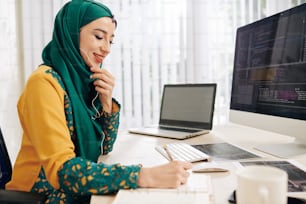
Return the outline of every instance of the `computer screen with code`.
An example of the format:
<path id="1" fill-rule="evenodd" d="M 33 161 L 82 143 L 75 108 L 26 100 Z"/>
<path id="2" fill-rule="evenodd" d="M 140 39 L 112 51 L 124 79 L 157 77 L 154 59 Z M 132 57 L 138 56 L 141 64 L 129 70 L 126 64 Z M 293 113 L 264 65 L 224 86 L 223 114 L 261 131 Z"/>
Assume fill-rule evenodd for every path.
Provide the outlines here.
<path id="1" fill-rule="evenodd" d="M 300 6 L 242 27 L 237 30 L 233 80 L 231 106 L 232 109 L 241 110 L 278 116 L 306 120 L 306 43 L 305 39 L 306 33 L 306 5 Z"/>
<path id="2" fill-rule="evenodd" d="M 282 158 L 287 158 L 302 154 L 306 154 L 306 4 L 302 4 L 297 6 L 241 27 L 237 28 L 231 99 L 229 119 L 232 122 L 278 133 L 295 138 L 294 143 L 262 145 L 255 148 Z"/>

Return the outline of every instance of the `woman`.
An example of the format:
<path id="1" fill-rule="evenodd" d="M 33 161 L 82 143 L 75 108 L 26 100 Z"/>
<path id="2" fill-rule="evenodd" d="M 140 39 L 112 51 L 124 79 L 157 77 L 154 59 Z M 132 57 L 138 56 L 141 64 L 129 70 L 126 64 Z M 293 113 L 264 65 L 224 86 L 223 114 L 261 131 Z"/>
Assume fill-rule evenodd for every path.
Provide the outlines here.
<path id="1" fill-rule="evenodd" d="M 120 189 L 144 187 L 173 188 L 185 183 L 189 175 L 187 170 L 191 168 L 191 164 L 177 161 L 155 167 L 147 168 L 137 165 L 123 166 L 119 164 L 109 165 L 96 163 L 99 155 L 109 153 L 112 149 L 118 130 L 120 105 L 112 96 L 115 80 L 111 73 L 101 67 L 103 61 L 109 53 L 114 36 L 114 32 L 117 25 L 112 13 L 107 7 L 99 3 L 88 0 L 76 0 L 66 3 L 56 16 L 52 40 L 44 49 L 42 54 L 43 62 L 30 76 L 18 102 L 18 112 L 23 130 L 22 144 L 14 166 L 12 179 L 5 188 L 10 189 L 36 192 L 47 196 L 47 203 L 78 203 L 89 202 L 90 194 L 108 194 L 116 192 Z"/>

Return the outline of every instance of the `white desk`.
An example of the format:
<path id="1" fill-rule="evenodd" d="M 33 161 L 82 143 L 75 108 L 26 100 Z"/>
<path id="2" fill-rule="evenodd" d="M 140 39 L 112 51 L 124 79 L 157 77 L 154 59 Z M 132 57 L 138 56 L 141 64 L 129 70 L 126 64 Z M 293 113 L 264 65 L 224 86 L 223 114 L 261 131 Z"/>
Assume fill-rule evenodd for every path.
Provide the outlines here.
<path id="1" fill-rule="evenodd" d="M 145 166 L 159 165 L 167 162 L 167 160 L 153 148 L 157 145 L 177 141 L 174 140 L 149 136 L 129 134 L 128 132 L 119 134 L 113 150 L 109 155 L 103 156 L 103 162 L 108 164 L 119 163 L 128 165 L 141 163 Z M 208 134 L 184 140 L 184 142 L 191 144 L 198 144 L 224 142 L 224 141 L 238 146 L 251 152 L 264 157 L 263 159 L 280 159 L 256 150 L 253 147 L 260 144 L 290 142 L 292 138 L 277 134 L 234 124 L 229 125 L 215 126 L 209 135 Z M 215 200 L 215 204 L 228 204 L 227 200 L 229 196 L 236 187 L 236 171 L 237 169 L 233 162 L 226 162 L 227 167 L 230 169 L 230 172 L 222 173 L 208 173 L 211 175 Z M 91 200 L 91 204 L 101 203 L 106 204 L 111 204 L 115 196 L 100 196 L 94 195 Z M 302 155 L 302 156 L 291 158 L 300 163 L 306 167 L 306 155 Z M 289 193 L 290 196 L 298 197 L 306 199 L 306 193 Z"/>

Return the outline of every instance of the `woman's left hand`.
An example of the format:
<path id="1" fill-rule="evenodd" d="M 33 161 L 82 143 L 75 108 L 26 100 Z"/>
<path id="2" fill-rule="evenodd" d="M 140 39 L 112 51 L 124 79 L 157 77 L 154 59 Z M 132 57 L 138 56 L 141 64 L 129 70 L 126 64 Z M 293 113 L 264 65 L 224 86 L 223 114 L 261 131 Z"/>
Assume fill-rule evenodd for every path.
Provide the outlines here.
<path id="1" fill-rule="evenodd" d="M 91 66 L 90 71 L 94 73 L 92 74 L 91 78 L 95 79 L 95 81 L 93 83 L 94 87 L 95 85 L 95 89 L 99 94 L 99 98 L 101 103 L 102 103 L 104 111 L 110 113 L 112 112 L 112 97 L 113 89 L 115 85 L 115 79 L 113 75 L 108 71 L 106 69 L 102 69 L 97 67 L 92 67 Z"/>

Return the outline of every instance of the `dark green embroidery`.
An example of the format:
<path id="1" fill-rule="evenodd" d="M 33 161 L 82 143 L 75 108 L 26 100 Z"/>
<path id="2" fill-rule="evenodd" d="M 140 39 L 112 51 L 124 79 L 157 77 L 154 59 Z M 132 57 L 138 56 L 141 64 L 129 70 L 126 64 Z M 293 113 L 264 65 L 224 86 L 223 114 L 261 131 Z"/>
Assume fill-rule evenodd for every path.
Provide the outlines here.
<path id="1" fill-rule="evenodd" d="M 75 133 L 73 117 L 72 110 L 71 102 L 66 92 L 65 91 L 64 98 L 64 108 L 66 119 L 67 126 L 69 130 L 70 134 L 71 137 L 74 142 L 75 140 Z M 59 76 L 57 72 L 56 73 L 53 69 L 49 69 L 45 71 L 47 72 L 45 73 L 50 74 L 56 79 L 57 79 L 58 83 L 59 83 L 63 90 L 65 90 L 65 87 L 63 81 L 60 76 Z"/>

